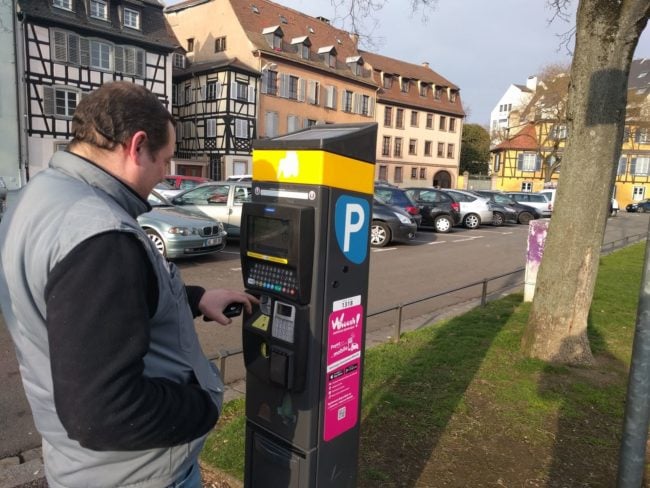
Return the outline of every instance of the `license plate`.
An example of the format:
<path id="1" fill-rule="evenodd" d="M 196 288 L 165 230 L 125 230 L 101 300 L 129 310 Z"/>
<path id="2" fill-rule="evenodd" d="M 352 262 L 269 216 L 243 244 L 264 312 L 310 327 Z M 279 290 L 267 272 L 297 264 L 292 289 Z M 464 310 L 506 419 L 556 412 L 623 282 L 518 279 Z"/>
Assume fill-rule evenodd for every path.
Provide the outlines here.
<path id="1" fill-rule="evenodd" d="M 211 238 L 207 239 L 204 243 L 204 247 L 207 247 L 217 245 L 221 243 L 221 238 L 219 237 L 214 237 L 216 238 Z"/>

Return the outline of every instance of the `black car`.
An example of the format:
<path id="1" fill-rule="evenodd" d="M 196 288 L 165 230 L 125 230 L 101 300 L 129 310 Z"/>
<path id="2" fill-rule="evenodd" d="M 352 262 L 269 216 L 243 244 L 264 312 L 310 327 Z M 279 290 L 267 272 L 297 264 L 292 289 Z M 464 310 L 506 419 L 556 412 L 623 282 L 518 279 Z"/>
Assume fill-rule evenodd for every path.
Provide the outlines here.
<path id="1" fill-rule="evenodd" d="M 512 208 L 516 212 L 515 217 L 515 222 L 521 224 L 527 225 L 532 219 L 538 219 L 542 217 L 541 213 L 535 208 L 518 202 L 509 196 L 497 191 L 479 190 L 475 192 L 490 199 L 490 202 Z"/>
<path id="2" fill-rule="evenodd" d="M 417 225 L 412 215 L 408 214 L 400 208 L 385 204 L 375 198 L 373 204 L 373 213 L 370 231 L 370 243 L 372 247 L 383 247 L 394 241 L 406 241 L 411 240 L 415 237 L 417 229 Z"/>
<path id="3" fill-rule="evenodd" d="M 380 183 L 376 183 L 374 189 L 374 197 L 382 203 L 400 208 L 412 216 L 418 227 L 420 226 L 422 219 L 419 208 L 412 198 L 407 194 L 405 190 L 394 186 Z"/>
<path id="4" fill-rule="evenodd" d="M 626 206 L 626 212 L 635 212 L 639 213 L 650 212 L 650 198 L 645 200 L 631 203 Z"/>
<path id="5" fill-rule="evenodd" d="M 433 227 L 436 232 L 445 233 L 449 232 L 452 227 L 460 223 L 460 204 L 449 194 L 434 188 L 428 188 L 414 187 L 405 189 L 407 194 L 413 199 L 418 206 L 422 217 L 421 227 Z"/>

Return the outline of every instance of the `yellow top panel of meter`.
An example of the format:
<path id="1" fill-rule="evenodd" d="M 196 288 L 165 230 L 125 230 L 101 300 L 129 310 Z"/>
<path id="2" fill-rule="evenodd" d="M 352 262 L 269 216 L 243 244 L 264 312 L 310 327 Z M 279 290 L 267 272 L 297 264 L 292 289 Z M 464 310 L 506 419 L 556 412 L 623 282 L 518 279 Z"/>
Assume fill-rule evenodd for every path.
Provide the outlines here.
<path id="1" fill-rule="evenodd" d="M 263 181 L 326 186 L 369 194 L 373 194 L 374 188 L 374 164 L 357 160 L 320 150 L 255 149 L 253 153 L 253 180 Z"/>

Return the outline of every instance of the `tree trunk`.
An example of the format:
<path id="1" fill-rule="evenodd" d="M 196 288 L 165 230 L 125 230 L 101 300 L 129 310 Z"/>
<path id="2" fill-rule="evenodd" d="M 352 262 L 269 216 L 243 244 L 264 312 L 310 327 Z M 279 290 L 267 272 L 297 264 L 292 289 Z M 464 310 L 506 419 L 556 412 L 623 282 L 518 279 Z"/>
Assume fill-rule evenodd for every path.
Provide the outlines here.
<path id="1" fill-rule="evenodd" d="M 568 103 L 569 134 L 564 154 L 554 213 L 550 225 L 530 315 L 522 343 L 523 353 L 543 360 L 568 364 L 590 364 L 593 360 L 587 335 L 587 321 L 597 273 L 600 253 L 616 171 L 616 163 L 620 156 L 626 109 L 628 75 L 633 54 L 650 12 L 649 0 L 580 0 L 577 14 L 576 43 L 571 72 Z"/>

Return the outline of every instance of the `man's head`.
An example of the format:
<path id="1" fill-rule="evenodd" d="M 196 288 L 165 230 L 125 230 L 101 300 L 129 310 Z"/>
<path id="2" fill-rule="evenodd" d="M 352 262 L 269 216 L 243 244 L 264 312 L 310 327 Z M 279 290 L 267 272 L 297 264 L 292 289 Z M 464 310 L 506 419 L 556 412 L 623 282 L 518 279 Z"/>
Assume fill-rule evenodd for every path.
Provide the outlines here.
<path id="1" fill-rule="evenodd" d="M 144 87 L 127 82 L 114 82 L 105 84 L 82 99 L 75 111 L 72 122 L 72 131 L 73 139 L 69 146 L 69 150 L 92 160 L 117 176 L 145 197 L 166 171 L 164 165 L 173 155 L 174 143 L 174 119 L 156 96 Z"/>

